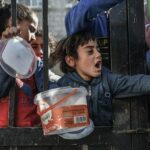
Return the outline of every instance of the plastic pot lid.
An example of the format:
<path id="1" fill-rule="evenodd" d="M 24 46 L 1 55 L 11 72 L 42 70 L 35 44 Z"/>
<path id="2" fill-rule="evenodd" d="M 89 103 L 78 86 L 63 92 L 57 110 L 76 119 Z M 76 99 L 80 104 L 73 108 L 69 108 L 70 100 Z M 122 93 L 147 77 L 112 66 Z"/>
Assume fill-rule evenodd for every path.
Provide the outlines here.
<path id="1" fill-rule="evenodd" d="M 37 60 L 34 52 L 30 45 L 24 40 L 22 38 L 18 37 L 14 37 L 14 38 L 9 39 L 5 41 L 2 41 L 2 49 L 0 53 L 0 64 L 1 66 L 4 70 L 7 73 L 11 76 L 17 78 L 15 77 L 23 79 L 24 78 L 28 78 L 32 76 L 35 72 L 37 65 Z"/>

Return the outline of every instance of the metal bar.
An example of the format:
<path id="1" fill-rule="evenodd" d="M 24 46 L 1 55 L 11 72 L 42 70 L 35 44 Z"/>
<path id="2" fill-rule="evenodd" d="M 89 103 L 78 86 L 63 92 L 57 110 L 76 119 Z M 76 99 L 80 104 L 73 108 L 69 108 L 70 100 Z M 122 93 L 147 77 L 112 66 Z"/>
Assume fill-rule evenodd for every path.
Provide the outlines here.
<path id="1" fill-rule="evenodd" d="M 14 121 L 14 117 L 15 105 L 15 88 L 16 90 L 15 86 L 16 88 L 15 84 L 15 80 L 16 79 L 12 78 L 12 86 L 9 94 L 10 98 L 9 105 L 9 111 L 8 115 L 9 119 L 9 125 L 10 127 L 13 126 Z M 11 0 L 12 12 L 12 25 L 15 26 L 16 26 L 16 0 Z"/>
<path id="2" fill-rule="evenodd" d="M 47 90 L 48 88 L 48 0 L 43 0 L 42 6 L 43 8 L 43 12 L 42 10 L 43 14 L 43 20 L 44 18 L 43 23 L 43 36 L 44 48 L 43 46 L 44 56 L 43 60 L 44 66 L 44 90 Z"/>
<path id="3" fill-rule="evenodd" d="M 119 135 L 113 132 L 112 127 L 95 127 L 95 129 L 93 133 L 86 137 L 82 139 L 76 140 L 67 140 L 62 138 L 57 135 L 52 135 L 44 136 L 41 128 L 36 127 L 32 128 L 25 128 L 14 127 L 10 128 L 0 128 L 0 146 L 41 146 L 48 145 L 46 146 L 65 145 L 106 145 L 104 146 L 113 145 L 118 147 L 126 147 L 124 148 L 128 149 L 129 145 L 126 144 L 130 141 L 124 141 L 125 137 L 129 137 L 131 135 L 125 134 Z M 131 139 L 127 138 L 125 138 L 129 140 Z"/>
<path id="4" fill-rule="evenodd" d="M 149 133 L 150 132 L 150 128 L 136 128 L 138 129 L 133 129 L 119 130 L 113 131 L 114 133 L 121 134 L 142 134 Z"/>
<path id="5" fill-rule="evenodd" d="M 17 8 L 16 4 L 16 0 L 11 0 L 11 4 L 12 8 L 11 10 L 12 18 L 12 26 L 16 26 L 17 15 L 16 10 L 16 6 Z"/>

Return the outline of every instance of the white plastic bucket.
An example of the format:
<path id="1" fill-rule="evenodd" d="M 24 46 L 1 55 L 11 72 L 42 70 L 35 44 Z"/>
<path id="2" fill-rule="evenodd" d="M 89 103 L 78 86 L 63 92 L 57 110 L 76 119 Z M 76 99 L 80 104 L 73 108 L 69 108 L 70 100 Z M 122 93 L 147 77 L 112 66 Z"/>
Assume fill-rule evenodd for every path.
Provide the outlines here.
<path id="1" fill-rule="evenodd" d="M 87 105 L 86 97 L 87 93 L 86 89 L 82 87 L 76 88 L 66 87 L 62 87 L 64 88 L 58 88 L 46 91 L 40 93 L 35 96 L 34 102 L 38 107 L 38 114 L 40 115 L 44 134 L 45 135 L 60 134 L 69 132 L 76 131 L 83 129 L 88 126 L 90 125 L 89 119 Z"/>
<path id="2" fill-rule="evenodd" d="M 20 37 L 17 36 L 9 39 L 5 41 L 1 41 L 0 61 L 1 68 L 2 67 L 4 70 L 6 72 L 11 76 L 17 78 L 15 77 L 23 79 L 24 78 L 28 78 L 32 76 L 35 72 L 37 65 L 37 60 L 34 52 L 30 45 L 24 40 Z"/>

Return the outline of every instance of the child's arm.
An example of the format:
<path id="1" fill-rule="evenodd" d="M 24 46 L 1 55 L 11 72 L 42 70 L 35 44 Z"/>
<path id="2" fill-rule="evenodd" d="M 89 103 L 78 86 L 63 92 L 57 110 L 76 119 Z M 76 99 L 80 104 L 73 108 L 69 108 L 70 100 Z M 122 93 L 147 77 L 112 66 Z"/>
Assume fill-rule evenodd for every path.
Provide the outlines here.
<path id="1" fill-rule="evenodd" d="M 38 60 L 37 63 L 37 68 L 35 74 L 35 78 L 36 84 L 38 91 L 39 92 L 43 91 L 43 83 L 44 85 L 43 81 L 44 83 L 43 74 L 43 61 L 42 60 Z"/>
<path id="2" fill-rule="evenodd" d="M 16 78 L 16 83 L 18 86 L 26 96 L 31 97 L 32 97 L 32 90 L 30 86 L 25 83 L 20 79 Z"/>
<path id="3" fill-rule="evenodd" d="M 36 85 L 38 89 L 39 92 L 43 91 L 43 80 L 44 82 L 43 75 L 43 61 L 42 60 L 38 60 L 37 64 L 37 68 L 35 74 Z M 50 70 L 48 72 L 49 80 L 49 84 L 48 82 L 49 88 L 50 89 L 58 87 L 57 86 L 57 82 L 61 77 L 58 75 L 57 75 Z"/>
<path id="4" fill-rule="evenodd" d="M 95 17 L 97 17 L 97 14 L 99 14 L 104 11 L 106 11 L 117 4 L 118 3 L 122 2 L 124 0 L 80 0 L 80 2 L 72 8 L 70 9 L 65 18 L 65 23 L 67 34 L 71 34 L 76 32 L 82 29 L 85 29 L 89 22 L 89 20 Z"/>
<path id="5" fill-rule="evenodd" d="M 140 74 L 131 76 L 128 76 L 118 75 L 110 73 L 108 75 L 108 81 L 110 88 L 112 92 L 112 96 L 116 97 L 117 98 L 129 97 L 134 96 L 138 96 L 143 95 L 150 94 L 150 76 L 148 75 L 144 75 Z"/>

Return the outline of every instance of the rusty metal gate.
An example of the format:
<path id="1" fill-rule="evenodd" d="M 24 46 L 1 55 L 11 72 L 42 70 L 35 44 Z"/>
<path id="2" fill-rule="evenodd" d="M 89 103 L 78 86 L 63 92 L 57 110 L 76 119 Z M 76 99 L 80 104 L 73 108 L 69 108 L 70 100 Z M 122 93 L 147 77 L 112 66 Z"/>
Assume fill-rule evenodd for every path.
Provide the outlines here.
<path id="1" fill-rule="evenodd" d="M 123 101 L 113 100 L 114 118 L 114 123 L 113 127 L 96 127 L 93 133 L 87 137 L 79 140 L 65 140 L 57 136 L 44 136 L 40 127 L 25 128 L 15 127 L 12 126 L 13 114 L 15 107 L 14 94 L 15 92 L 13 86 L 12 88 L 11 97 L 9 119 L 9 128 L 0 128 L 0 149 L 3 150 L 71 150 L 88 150 L 86 149 L 93 150 L 149 150 L 149 131 L 150 133 L 149 125 L 150 121 L 149 106 L 148 97 L 144 96 L 140 97 L 132 97 Z M 126 1 L 115 7 L 110 11 L 110 52 L 111 68 L 113 72 L 127 74 L 145 73 L 145 64 L 144 66 L 145 54 L 144 21 L 143 0 L 126 0 Z M 44 33 L 44 49 L 47 49 L 47 24 L 47 0 L 43 0 L 43 9 L 44 21 L 43 25 Z M 47 89 L 47 80 L 48 82 L 47 73 L 47 62 L 48 62 L 46 53 L 44 54 L 45 72 L 44 70 L 45 77 L 45 81 L 44 88 Z M 16 5 L 15 0 L 12 0 L 12 5 L 14 10 Z M 13 18 L 15 18 L 15 10 L 13 12 Z"/>

